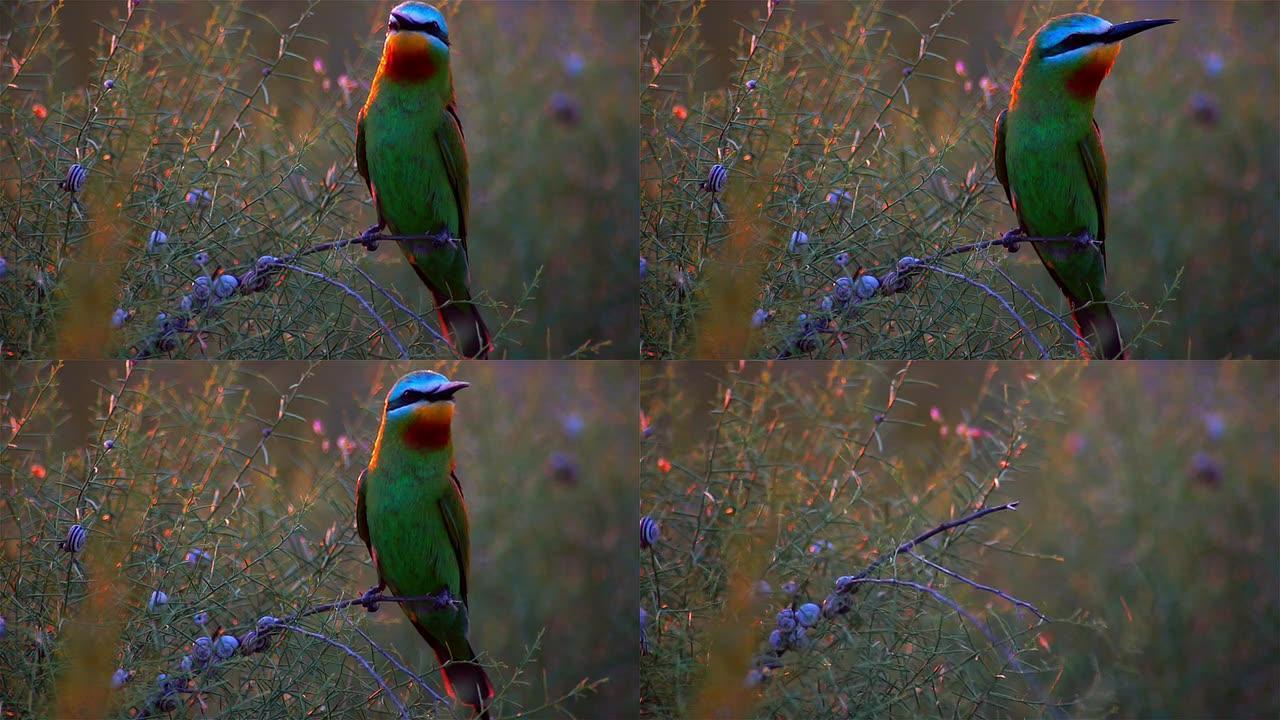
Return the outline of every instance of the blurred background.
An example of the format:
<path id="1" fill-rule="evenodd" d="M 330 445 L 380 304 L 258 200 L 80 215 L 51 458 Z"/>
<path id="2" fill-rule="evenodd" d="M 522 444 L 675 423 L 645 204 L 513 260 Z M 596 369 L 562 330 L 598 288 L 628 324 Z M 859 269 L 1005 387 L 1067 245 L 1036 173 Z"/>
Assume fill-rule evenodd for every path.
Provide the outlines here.
<path id="1" fill-rule="evenodd" d="M 641 659 L 643 717 L 921 717 L 1271 717 L 1280 712 L 1280 600 L 1280 453 L 1276 446 L 1280 375 L 1274 362 L 1091 363 L 760 363 L 686 362 L 644 366 L 641 511 L 662 526 L 655 552 L 641 551 L 641 605 L 649 610 L 651 655 Z M 926 583 L 990 626 L 993 640 L 929 596 L 878 588 L 855 595 L 855 612 L 821 628 L 812 651 L 786 654 L 765 683 L 743 682 L 781 607 L 822 599 L 838 576 L 855 574 L 908 538 L 974 509 L 1013 501 L 1021 504 L 921 546 L 936 562 L 1039 607 L 1053 622 L 1041 626 L 1031 614 L 901 557 L 877 575 Z M 1027 671 L 1001 655 L 1010 648 Z"/>
<path id="2" fill-rule="evenodd" d="M 12 34 L 0 50 L 0 63 L 21 69 L 11 86 L 0 92 L 0 122 L 7 140 L 0 149 L 0 253 L 8 266 L 0 285 L 0 334 L 10 356 L 97 358 L 147 350 L 164 357 L 349 358 L 396 356 L 381 327 L 353 300 L 332 284 L 295 273 L 280 285 L 191 318 L 197 334 L 181 333 L 174 347 L 152 347 L 157 313 L 175 316 L 195 277 L 219 268 L 239 275 L 261 255 L 282 256 L 313 244 L 357 235 L 377 220 L 354 160 L 355 121 L 380 58 L 391 2 L 355 3 L 248 2 L 138 3 L 126 17 L 127 3 L 55 4 L 10 0 L 0 4 L 0 25 Z M 470 278 L 505 357 L 633 357 L 638 340 L 636 299 L 638 88 L 634 65 L 637 12 L 625 3 L 446 2 L 455 86 L 470 159 Z M 351 286 L 368 300 L 415 356 L 450 356 L 404 311 L 372 286 L 375 282 L 435 326 L 431 299 L 396 248 L 385 244 L 375 255 L 358 248 L 310 256 L 305 266 Z M 90 171 L 76 209 L 58 186 L 74 161 Z M 167 245 L 147 252 L 152 230 L 165 232 Z M 192 259 L 201 251 L 210 257 L 203 271 Z"/>
<path id="3" fill-rule="evenodd" d="M 0 425 L 5 428 L 0 457 L 0 583 L 6 591 L 0 597 L 0 699 L 16 717 L 128 717 L 154 693 L 158 673 L 177 677 L 179 663 L 201 631 L 191 619 L 198 611 L 237 636 L 264 614 L 278 616 L 360 594 L 377 582 L 366 549 L 354 531 L 355 480 L 368 461 L 387 389 L 408 370 L 430 368 L 473 385 L 458 397 L 454 431 L 457 468 L 471 517 L 470 639 L 486 663 L 499 695 L 495 716 L 611 718 L 618 707 L 635 707 L 637 694 L 636 561 L 623 558 L 636 524 L 636 367 L 628 364 L 563 362 L 428 364 L 356 363 L 125 363 L 73 362 L 0 367 Z M 197 682 L 198 693 L 181 695 L 179 717 L 391 717 L 395 709 L 365 670 L 337 649 L 292 632 L 263 654 L 237 658 Z M 465 718 L 464 710 L 437 706 L 358 634 L 360 629 L 440 690 L 435 658 L 395 606 L 385 605 L 375 615 L 358 608 L 313 616 L 301 624 L 349 645 L 368 660 L 418 717 Z M 89 531 L 85 547 L 72 564 L 57 545 L 76 521 Z M 168 605 L 148 613 L 147 599 L 156 588 L 168 594 Z M 113 691 L 112 676 L 117 670 L 132 678 Z"/>
<path id="4" fill-rule="evenodd" d="M 661 357 L 776 357 L 799 312 L 813 316 L 820 296 L 843 271 L 832 260 L 840 250 L 852 253 L 852 265 L 881 275 L 900 258 L 1000 235 L 1017 223 L 991 168 L 992 129 L 1032 32 L 1053 15 L 1083 10 L 1113 20 L 1178 17 L 1178 24 L 1129 39 L 1098 96 L 1096 116 L 1104 137 L 1109 169 L 1108 288 L 1121 307 L 1118 319 L 1136 358 L 1280 358 L 1280 60 L 1272 50 L 1280 40 L 1280 6 L 1265 2 L 1138 2 L 780 3 L 744 75 L 744 61 L 767 10 L 759 3 L 646 3 L 642 18 L 644 99 L 642 103 L 642 251 L 652 268 L 642 287 L 643 337 L 648 354 Z M 825 357 L 1020 357 L 1035 353 L 1008 340 L 1018 329 L 999 307 L 977 290 L 932 275 L 924 287 L 881 300 L 841 326 L 849 345 L 813 353 Z M 1032 251 L 999 260 L 1014 281 L 1040 295 L 1052 310 L 1066 305 Z M 730 175 L 721 214 L 708 209 L 707 195 L 696 188 L 716 160 L 717 137 L 736 103 L 742 112 L 722 148 Z M 997 288 L 1025 314 L 1048 345 L 1061 331 L 976 259 L 957 268 Z M 922 36 L 939 32 L 886 113 L 878 112 L 924 47 Z M 809 253 L 799 260 L 784 249 L 795 228 L 808 233 Z M 1055 356 L 1075 356 L 1068 341 L 1053 350 Z M 860 146 L 856 163 L 849 163 L 850 146 Z M 739 86 L 744 79 L 758 83 L 754 92 Z M 769 317 L 751 326 L 757 308 Z"/>

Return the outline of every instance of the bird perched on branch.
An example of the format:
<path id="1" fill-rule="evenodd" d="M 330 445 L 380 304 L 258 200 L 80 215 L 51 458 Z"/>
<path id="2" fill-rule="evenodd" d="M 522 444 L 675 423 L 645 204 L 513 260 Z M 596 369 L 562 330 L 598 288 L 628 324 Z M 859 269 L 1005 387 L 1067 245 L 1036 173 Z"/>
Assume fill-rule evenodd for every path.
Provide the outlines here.
<path id="1" fill-rule="evenodd" d="M 490 336 L 469 289 L 469 262 L 466 225 L 469 203 L 468 162 L 462 127 L 457 113 L 450 66 L 450 39 L 444 16 L 426 3 L 411 1 L 396 6 L 389 15 L 384 51 L 366 102 L 357 117 L 356 164 L 372 195 L 380 222 L 365 235 L 370 236 L 384 228 L 394 235 L 439 235 L 441 239 L 399 244 L 413 268 L 432 294 L 444 333 L 466 357 L 486 358 L 491 348 Z"/>
<path id="2" fill-rule="evenodd" d="M 1104 358 L 1123 358 L 1123 342 L 1105 295 L 1105 248 L 1107 212 L 1107 168 L 1100 131 L 1093 117 L 1096 93 L 1115 61 L 1122 40 L 1149 29 L 1176 22 L 1172 19 L 1143 20 L 1114 24 L 1090 14 L 1076 13 L 1054 17 L 1042 26 L 1031 39 L 1015 79 L 1008 108 L 999 115 L 995 125 L 994 169 L 1026 235 L 1042 238 L 1076 236 L 1082 243 L 1035 243 L 1039 257 L 1067 299 L 1080 335 Z"/>
<path id="3" fill-rule="evenodd" d="M 406 616 L 433 650 L 442 667 L 445 688 L 452 697 L 471 708 L 481 720 L 488 720 L 493 687 L 469 642 L 468 583 L 470 550 L 468 514 L 456 472 L 451 433 L 455 394 L 469 383 L 453 381 L 434 371 L 416 371 L 401 378 L 390 390 L 368 468 L 359 476 L 356 493 L 357 532 L 368 548 L 380 582 L 365 595 L 367 599 L 388 587 L 395 595 L 409 597 L 432 595 L 437 599 L 401 604 Z"/>

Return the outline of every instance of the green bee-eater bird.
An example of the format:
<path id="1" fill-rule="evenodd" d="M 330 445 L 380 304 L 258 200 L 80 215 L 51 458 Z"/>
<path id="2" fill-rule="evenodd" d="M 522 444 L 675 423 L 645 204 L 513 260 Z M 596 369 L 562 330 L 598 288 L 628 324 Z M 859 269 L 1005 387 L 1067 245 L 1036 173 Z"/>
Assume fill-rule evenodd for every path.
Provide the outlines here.
<path id="1" fill-rule="evenodd" d="M 1081 351 L 1098 353 L 1107 358 L 1123 358 L 1123 342 L 1105 296 L 1105 249 L 1107 206 L 1107 170 L 1101 135 L 1093 116 L 1097 90 L 1111 68 L 1120 49 L 1120 41 L 1145 30 L 1175 22 L 1171 19 L 1144 20 L 1115 24 L 1087 13 L 1061 15 L 1046 22 L 1032 37 L 1013 84 L 1008 108 L 999 115 L 995 127 L 994 168 L 1027 237 L 1080 237 L 1084 243 L 1033 244 L 1041 260 L 1067 299 L 1079 333 L 1088 343 Z"/>
<path id="2" fill-rule="evenodd" d="M 444 332 L 461 352 L 469 357 L 486 357 L 490 349 L 489 333 L 468 288 L 469 260 L 466 242 L 469 201 L 468 162 L 462 127 L 457 113 L 450 66 L 450 43 L 445 17 L 425 3 L 409 1 L 395 7 L 389 17 L 383 54 L 366 102 L 357 117 L 356 164 L 372 195 L 380 223 L 368 232 L 384 229 L 395 235 L 447 234 L 458 242 L 399 243 L 409 262 L 432 294 Z"/>
<path id="3" fill-rule="evenodd" d="M 401 604 L 404 613 L 434 652 L 441 665 L 446 691 L 486 720 L 494 689 L 468 641 L 469 522 L 461 486 L 456 474 L 451 432 L 455 394 L 469 383 L 452 381 L 437 372 L 417 371 L 400 378 L 388 394 L 381 424 L 368 467 L 357 481 L 356 502 L 357 532 L 368 548 L 380 582 L 369 594 L 388 588 L 397 596 L 437 595 L 439 600 Z"/>

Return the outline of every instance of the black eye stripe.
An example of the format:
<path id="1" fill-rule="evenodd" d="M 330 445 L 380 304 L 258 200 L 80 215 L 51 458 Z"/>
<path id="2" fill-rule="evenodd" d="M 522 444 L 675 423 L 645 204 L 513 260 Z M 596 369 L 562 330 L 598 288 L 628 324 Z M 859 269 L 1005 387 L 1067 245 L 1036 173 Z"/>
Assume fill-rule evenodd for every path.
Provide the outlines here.
<path id="1" fill-rule="evenodd" d="M 434 397 L 433 393 L 414 390 L 408 390 L 395 397 L 388 405 L 388 411 L 393 410 L 410 405 L 421 400 L 430 400 Z"/>
<path id="2" fill-rule="evenodd" d="M 399 16 L 393 16 L 388 22 L 388 29 L 392 30 L 413 31 L 423 32 L 438 38 L 448 44 L 447 36 L 443 29 L 437 21 L 415 22 Z"/>
<path id="3" fill-rule="evenodd" d="M 1098 40 L 1098 35 L 1091 33 L 1073 33 L 1046 50 L 1043 57 L 1049 57 L 1065 53 L 1092 44 Z"/>

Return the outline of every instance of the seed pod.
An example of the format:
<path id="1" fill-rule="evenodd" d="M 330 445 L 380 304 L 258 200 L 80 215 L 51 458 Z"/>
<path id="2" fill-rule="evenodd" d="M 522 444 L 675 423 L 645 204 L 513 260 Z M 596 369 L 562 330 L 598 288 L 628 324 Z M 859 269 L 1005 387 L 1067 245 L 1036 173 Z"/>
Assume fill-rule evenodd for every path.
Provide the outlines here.
<path id="1" fill-rule="evenodd" d="M 68 170 L 65 178 L 59 186 L 63 191 L 74 193 L 80 191 L 83 187 L 87 177 L 87 170 L 77 163 L 72 165 Z"/>
<path id="2" fill-rule="evenodd" d="M 715 193 L 721 192 L 725 187 L 727 180 L 727 170 L 722 164 L 714 164 L 710 170 L 707 178 L 701 185 L 701 189 L 708 192 Z"/>
<path id="3" fill-rule="evenodd" d="M 149 235 L 147 243 L 147 251 L 151 253 L 157 253 L 167 244 L 168 240 L 167 234 L 162 231 L 157 229 L 152 231 Z"/>
<path id="4" fill-rule="evenodd" d="M 789 608 L 787 608 L 778 613 L 776 620 L 777 629 L 785 633 L 792 631 L 796 627 L 797 621 L 795 613 Z"/>
<path id="5" fill-rule="evenodd" d="M 238 280 L 234 275 L 228 274 L 222 274 L 214 281 L 213 290 L 214 295 L 221 299 L 227 298 L 234 294 L 239 284 Z"/>
<path id="6" fill-rule="evenodd" d="M 880 285 L 879 281 L 875 276 L 867 274 L 859 277 L 856 284 L 855 289 L 856 293 L 860 299 L 866 300 L 874 296 L 879 288 Z"/>
<path id="7" fill-rule="evenodd" d="M 795 615 L 797 622 L 803 627 L 810 627 L 815 624 L 821 615 L 821 610 L 817 604 L 811 603 L 807 603 L 802 605 L 796 610 Z"/>
<path id="8" fill-rule="evenodd" d="M 656 544 L 660 537 L 660 528 L 657 522 L 646 515 L 641 519 L 640 528 L 640 543 L 642 548 L 649 548 Z"/>
<path id="9" fill-rule="evenodd" d="M 80 524 L 74 524 L 69 529 L 64 540 L 60 542 L 59 548 L 68 553 L 75 553 L 79 552 L 84 548 L 87 538 L 87 532 Z"/>
<path id="10" fill-rule="evenodd" d="M 797 253 L 809 243 L 809 237 L 804 231 L 797 230 L 792 233 L 788 246 L 788 251 L 792 253 Z"/>
<path id="11" fill-rule="evenodd" d="M 161 590 L 155 590 L 150 596 L 147 605 L 149 611 L 155 612 L 160 608 L 168 603 L 169 599 L 166 593 Z"/>
<path id="12" fill-rule="evenodd" d="M 219 637 L 214 646 L 214 652 L 220 659 L 228 659 L 234 655 L 239 646 L 239 642 L 237 638 L 229 634 L 226 634 Z"/>

